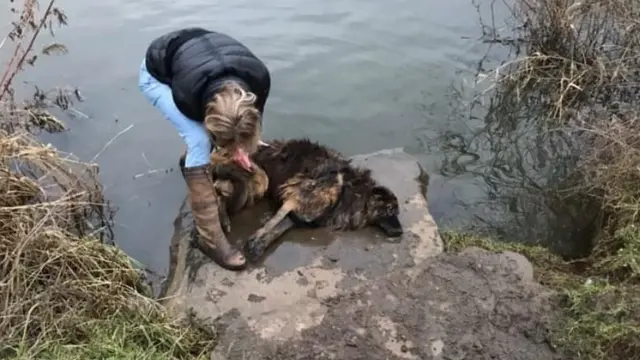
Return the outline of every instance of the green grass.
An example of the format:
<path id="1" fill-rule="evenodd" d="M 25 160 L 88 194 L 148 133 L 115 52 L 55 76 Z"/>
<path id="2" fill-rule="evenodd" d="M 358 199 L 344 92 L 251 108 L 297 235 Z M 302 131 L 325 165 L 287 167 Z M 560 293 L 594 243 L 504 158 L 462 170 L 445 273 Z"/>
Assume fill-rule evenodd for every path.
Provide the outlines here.
<path id="1" fill-rule="evenodd" d="M 187 331 L 180 331 L 166 323 L 164 319 L 157 319 L 152 320 L 139 317 L 114 316 L 113 318 L 93 321 L 83 326 L 86 336 L 83 341 L 44 341 L 19 347 L 16 352 L 9 359 L 75 360 L 96 359 L 140 360 L 193 359 L 208 359 L 207 342 L 212 343 L 215 338 L 203 339 L 198 340 Z"/>

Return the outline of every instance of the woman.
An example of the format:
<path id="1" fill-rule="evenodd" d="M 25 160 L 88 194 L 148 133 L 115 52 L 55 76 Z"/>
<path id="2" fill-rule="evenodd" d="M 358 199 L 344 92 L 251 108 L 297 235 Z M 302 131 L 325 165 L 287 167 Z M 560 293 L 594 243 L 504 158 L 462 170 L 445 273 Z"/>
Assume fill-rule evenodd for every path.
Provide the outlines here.
<path id="1" fill-rule="evenodd" d="M 244 45 L 229 36 L 200 28 L 187 28 L 168 33 L 152 41 L 140 68 L 139 88 L 151 104 L 163 114 L 174 126 L 186 144 L 186 154 L 184 176 L 188 188 L 190 203 L 202 250 L 221 266 L 234 271 L 244 268 L 246 261 L 242 253 L 230 245 L 220 225 L 216 196 L 208 171 L 210 156 L 213 146 L 224 147 L 233 153 L 234 160 L 241 166 L 250 170 L 249 155 L 254 151 L 261 134 L 262 113 L 270 90 L 270 75 L 266 66 Z"/>

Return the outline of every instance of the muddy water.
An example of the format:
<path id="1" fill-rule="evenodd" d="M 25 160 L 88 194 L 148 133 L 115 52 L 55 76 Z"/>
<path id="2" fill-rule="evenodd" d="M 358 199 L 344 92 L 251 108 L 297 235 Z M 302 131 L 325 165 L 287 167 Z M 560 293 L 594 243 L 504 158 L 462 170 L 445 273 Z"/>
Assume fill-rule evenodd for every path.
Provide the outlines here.
<path id="1" fill-rule="evenodd" d="M 67 119 L 71 131 L 46 138 L 60 148 L 87 160 L 95 159 L 100 165 L 107 196 L 119 209 L 116 218 L 116 241 L 131 255 L 152 269 L 161 272 L 166 271 L 172 222 L 185 195 L 185 187 L 176 166 L 182 143 L 176 132 L 145 100 L 137 89 L 138 67 L 149 42 L 162 33 L 179 27 L 202 26 L 229 33 L 244 42 L 267 63 L 272 72 L 272 91 L 265 114 L 265 138 L 309 136 L 334 147 L 349 155 L 402 146 L 420 157 L 438 190 L 430 196 L 430 207 L 436 219 L 452 212 L 453 191 L 474 191 L 463 184 L 445 184 L 435 173 L 439 158 L 424 145 L 439 131 L 467 125 L 449 121 L 449 85 L 474 65 L 480 55 L 476 39 L 479 33 L 476 11 L 469 0 L 436 1 L 428 0 L 269 1 L 249 0 L 221 1 L 189 0 L 89 1 L 67 0 L 59 2 L 69 17 L 69 27 L 58 31 L 58 40 L 66 44 L 70 51 L 66 56 L 48 58 L 24 77 L 26 81 L 37 81 L 40 87 L 69 84 L 79 88 L 87 100 L 75 106 L 77 114 Z M 282 259 L 294 258 L 298 244 L 284 244 L 279 250 Z"/>

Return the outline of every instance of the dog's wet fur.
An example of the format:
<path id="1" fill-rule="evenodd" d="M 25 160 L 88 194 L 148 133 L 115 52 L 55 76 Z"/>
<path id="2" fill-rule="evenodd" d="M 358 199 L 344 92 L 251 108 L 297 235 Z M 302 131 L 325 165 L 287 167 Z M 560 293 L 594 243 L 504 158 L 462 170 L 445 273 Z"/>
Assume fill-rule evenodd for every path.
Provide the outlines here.
<path id="1" fill-rule="evenodd" d="M 399 212 L 398 199 L 390 189 L 377 183 L 372 177 L 371 170 L 353 165 L 351 161 L 335 150 L 306 139 L 285 140 L 272 141 L 268 146 L 262 146 L 250 157 L 258 169 L 253 173 L 249 173 L 221 155 L 216 159 L 212 153 L 212 176 L 219 195 L 223 200 L 220 204 L 221 223 L 226 232 L 230 229 L 229 216 L 265 196 L 278 208 L 276 214 L 251 236 L 245 246 L 246 256 L 254 261 L 263 256 L 267 248 L 291 227 L 324 227 L 334 230 L 354 230 L 373 225 L 379 227 L 388 237 L 402 236 L 403 230 L 398 218 Z"/>

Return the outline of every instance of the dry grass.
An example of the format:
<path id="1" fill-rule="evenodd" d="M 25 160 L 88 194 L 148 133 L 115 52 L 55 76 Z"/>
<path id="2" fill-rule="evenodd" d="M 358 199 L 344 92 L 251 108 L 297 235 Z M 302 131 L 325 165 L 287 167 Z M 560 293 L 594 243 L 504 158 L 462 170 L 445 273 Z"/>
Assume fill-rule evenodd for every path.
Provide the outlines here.
<path id="1" fill-rule="evenodd" d="M 210 333 L 202 333 L 172 322 L 156 302 L 144 296 L 147 287 L 141 273 L 134 268 L 130 259 L 116 247 L 104 244 L 96 237 L 107 229 L 107 218 L 95 167 L 67 158 L 53 148 L 42 146 L 25 132 L 8 133 L 3 130 L 0 134 L 0 183 L 4 193 L 0 200 L 0 309 L 0 354 L 25 357 L 49 357 L 54 352 L 65 350 L 65 359 L 74 354 L 86 354 L 88 346 L 96 347 L 96 340 L 103 344 L 99 349 L 108 353 L 128 348 L 146 351 L 155 351 L 178 358 L 189 358 L 194 353 L 206 351 L 214 338 Z M 123 343 L 120 347 L 114 346 L 114 337 Z M 106 351 L 113 346 L 116 350 Z"/>
<path id="2" fill-rule="evenodd" d="M 40 130 L 59 130 L 64 127 L 41 106 L 45 98 L 39 94 L 34 102 L 25 104 L 14 101 L 10 84 L 22 67 L 21 63 L 33 56 L 32 41 L 52 16 L 67 19 L 50 1 L 43 12 L 37 13 L 34 1 L 26 0 L 16 22 L 15 45 L 23 50 L 15 52 L 0 82 L 0 234 L 0 359 L 182 359 L 205 358 L 215 339 L 215 335 L 209 326 L 191 321 L 187 324 L 174 322 L 157 302 L 146 296 L 149 289 L 141 273 L 135 269 L 131 259 L 118 248 L 107 243 L 110 238 L 111 212 L 102 195 L 97 166 L 79 161 L 37 141 L 33 133 Z"/>
<path id="3" fill-rule="evenodd" d="M 614 246 L 613 235 L 618 229 L 637 222 L 640 209 L 640 114 L 638 110 L 640 89 L 640 3 L 632 0 L 594 0 L 581 2 L 562 0 L 523 1 L 516 13 L 524 25 L 521 30 L 526 39 L 525 56 L 516 64 L 513 72 L 500 79 L 500 83 L 534 99 L 525 100 L 525 104 L 536 102 L 538 109 L 547 110 L 547 119 L 573 137 L 579 149 L 579 159 L 571 186 L 563 189 L 566 196 L 583 195 L 596 197 L 600 201 L 603 211 L 615 222 L 602 225 L 608 230 L 595 245 L 595 256 L 607 256 L 619 250 L 619 246 Z"/>
<path id="4" fill-rule="evenodd" d="M 503 96 L 515 97 L 518 102 L 547 112 L 547 118 L 550 122 L 567 124 L 585 107 L 601 106 L 611 111 L 623 104 L 636 104 L 640 77 L 638 51 L 640 47 L 640 4 L 632 0 L 589 0 L 585 1 L 563 0 L 518 0 L 511 10 L 515 22 L 513 38 L 493 40 L 517 46 L 518 58 L 495 69 L 494 76 Z"/>
<path id="5" fill-rule="evenodd" d="M 579 157 L 572 187 L 563 190 L 569 195 L 578 193 L 592 195 L 599 198 L 608 213 L 615 213 L 616 221 L 635 222 L 640 210 L 640 135 L 639 101 L 640 85 L 640 3 L 633 0 L 518 0 L 512 11 L 517 24 L 514 37 L 521 40 L 518 50 L 523 55 L 495 70 L 496 98 L 500 103 L 524 107 L 531 113 L 543 114 L 535 119 L 540 129 L 570 134 Z"/>
<path id="6" fill-rule="evenodd" d="M 512 13 L 511 33 L 504 37 L 497 36 L 497 31 L 485 31 L 485 41 L 505 45 L 514 50 L 515 58 L 483 73 L 481 77 L 492 84 L 484 94 L 491 97 L 484 128 L 496 140 L 494 164 L 506 159 L 522 157 L 533 162 L 516 182 L 533 188 L 555 207 L 549 217 L 562 218 L 572 207 L 557 204 L 579 203 L 575 216 L 596 219 L 588 232 L 581 232 L 583 243 L 595 234 L 589 255 L 573 265 L 551 257 L 539 248 L 522 249 L 522 245 L 504 244 L 458 235 L 447 235 L 453 249 L 473 244 L 496 250 L 510 249 L 526 253 L 538 268 L 542 281 L 564 293 L 565 318 L 559 321 L 554 337 L 563 350 L 580 359 L 599 360 L 640 359 L 640 237 L 640 113 L 639 109 L 640 79 L 640 2 L 633 0 L 515 0 L 515 4 L 508 4 Z M 518 149 L 505 152 L 512 138 L 525 138 L 533 150 L 525 155 Z M 529 181 L 548 167 L 552 169 L 544 182 Z M 517 129 L 527 134 L 513 136 Z"/>
<path id="7" fill-rule="evenodd" d="M 590 206 L 604 215 L 592 256 L 601 259 L 639 247 L 630 243 L 632 237 L 619 235 L 621 229 L 628 233 L 638 223 L 640 212 L 640 112 L 638 108 L 640 89 L 640 3 L 633 0 L 518 0 L 512 10 L 516 23 L 514 39 L 518 39 L 517 53 L 522 55 L 494 70 L 494 113 L 503 113 L 499 107 L 517 107 L 531 114 L 528 119 L 493 116 L 494 125 L 506 131 L 517 126 L 509 121 L 535 121 L 537 132 L 551 138 L 555 135 L 571 140 L 570 151 L 577 160 L 559 186 L 554 187 L 561 199 L 566 201 L 577 198 L 596 199 Z M 633 276 L 634 268 L 628 263 L 626 276 Z M 623 276 L 620 266 L 615 272 L 617 277 Z"/>

